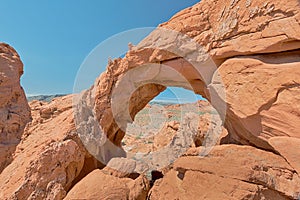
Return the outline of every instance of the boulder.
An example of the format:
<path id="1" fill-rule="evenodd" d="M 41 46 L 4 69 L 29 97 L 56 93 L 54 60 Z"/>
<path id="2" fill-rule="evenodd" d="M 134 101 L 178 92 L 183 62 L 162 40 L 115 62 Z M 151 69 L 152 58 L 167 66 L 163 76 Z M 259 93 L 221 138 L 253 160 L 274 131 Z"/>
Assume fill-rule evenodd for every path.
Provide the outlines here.
<path id="1" fill-rule="evenodd" d="M 260 150 L 250 146 L 228 145 L 221 145 L 216 147 L 205 157 L 200 157 L 199 153 L 203 147 L 191 149 L 182 157 L 175 161 L 172 169 L 161 179 L 156 182 L 149 193 L 149 199 L 228 199 L 294 199 L 298 197 L 300 189 L 300 180 L 298 175 L 294 169 L 281 157 L 273 153 Z"/>
<path id="2" fill-rule="evenodd" d="M 143 175 L 134 180 L 127 178 L 120 178 L 106 174 L 100 170 L 95 170 L 89 174 L 73 187 L 70 191 L 65 198 L 65 200 L 78 199 L 101 199 L 106 200 L 110 199 L 131 200 L 141 200 L 146 199 L 147 194 L 149 190 L 149 182 Z"/>

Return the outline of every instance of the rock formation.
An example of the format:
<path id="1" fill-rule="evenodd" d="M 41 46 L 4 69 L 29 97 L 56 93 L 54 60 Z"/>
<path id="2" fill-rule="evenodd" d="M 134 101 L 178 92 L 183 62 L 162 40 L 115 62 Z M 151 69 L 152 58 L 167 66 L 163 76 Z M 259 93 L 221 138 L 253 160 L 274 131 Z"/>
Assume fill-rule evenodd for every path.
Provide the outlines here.
<path id="1" fill-rule="evenodd" d="M 272 153 L 260 150 L 249 146 L 229 145 L 221 145 L 215 147 L 210 153 L 208 157 L 199 157 L 200 148 L 191 149 L 182 157 L 175 161 L 173 169 L 166 173 L 163 179 L 158 180 L 149 193 L 149 199 L 241 199 L 292 199 L 297 198 L 299 194 L 300 180 L 298 175 L 294 169 L 281 157 Z"/>
<path id="2" fill-rule="evenodd" d="M 23 64 L 18 54 L 13 48 L 6 44 L 0 42 L 0 173 L 12 160 L 12 155 L 21 139 L 22 133 L 25 126 L 27 122 L 31 121 L 30 109 L 26 100 L 24 92 L 20 84 L 20 78 L 23 73 Z"/>
<path id="3" fill-rule="evenodd" d="M 76 198 L 131 199 L 185 199 L 297 199 L 300 195 L 300 168 L 299 159 L 300 146 L 300 109 L 299 104 L 300 96 L 300 55 L 300 4 L 298 0 L 285 1 L 233 0 L 204 0 L 199 3 L 178 13 L 167 22 L 162 24 L 140 43 L 136 46 L 130 45 L 130 50 L 124 57 L 109 62 L 107 69 L 95 82 L 91 88 L 79 95 L 71 95 L 54 99 L 49 103 L 34 101 L 30 103 L 32 118 L 30 124 L 30 112 L 22 89 L 18 83 L 22 72 L 22 64 L 16 52 L 9 45 L 0 44 L 0 109 L 1 113 L 0 124 L 1 137 L 0 162 L 0 199 L 72 199 Z M 150 162 L 158 166 L 160 171 L 153 171 L 150 184 L 143 172 L 138 162 L 121 158 L 113 158 L 127 155 L 122 145 L 127 125 L 146 104 L 168 86 L 177 86 L 192 90 L 206 98 L 219 113 L 227 132 L 218 125 L 220 132 L 228 133 L 227 137 L 222 139 L 211 137 L 217 140 L 215 148 L 202 140 L 209 131 L 203 132 L 197 129 L 199 124 L 206 130 L 207 117 L 197 120 L 194 114 L 188 114 L 180 127 L 174 122 L 165 128 L 179 131 L 178 135 L 172 136 L 170 145 L 180 150 L 182 140 L 189 147 L 191 141 L 197 141 L 194 147 L 185 153 L 186 149 L 181 149 L 184 155 L 171 164 L 165 161 L 172 155 L 166 150 L 165 157 L 158 157 Z M 73 98 L 75 113 L 72 108 Z"/>
<path id="4" fill-rule="evenodd" d="M 226 92 L 226 99 L 222 99 L 227 103 L 227 114 L 225 124 L 233 140 L 245 144 L 249 144 L 268 149 L 273 149 L 267 141 L 270 137 L 286 135 L 284 136 L 299 137 L 300 126 L 299 109 L 296 102 L 299 98 L 299 55 L 299 26 L 300 10 L 299 1 L 294 0 L 287 3 L 282 1 L 236 1 L 204 1 L 175 15 L 170 21 L 161 26 L 183 32 L 192 37 L 207 50 L 213 60 L 217 63 L 220 75 Z M 211 87 L 216 87 L 213 76 Z"/>
<path id="5" fill-rule="evenodd" d="M 269 139 L 278 136 L 299 137 L 300 123 L 298 102 L 299 98 L 299 84 L 300 76 L 299 67 L 300 27 L 299 23 L 300 13 L 299 0 L 294 0 L 287 2 L 280 1 L 264 2 L 251 0 L 229 1 L 220 1 L 206 0 L 180 12 L 163 24 L 140 43 L 129 51 L 123 59 L 117 59 L 109 63 L 106 72 L 102 74 L 88 93 L 94 95 L 95 99 L 92 106 L 96 113 L 96 117 L 110 140 L 117 146 L 121 146 L 121 141 L 124 136 L 124 128 L 126 123 L 140 110 L 153 98 L 167 86 L 182 86 L 206 97 L 225 119 L 225 126 L 229 133 L 229 142 L 254 146 L 275 152 L 279 152 L 274 145 L 270 144 Z M 141 80 L 156 80 L 157 76 L 162 80 L 161 84 L 143 84 Z M 163 74 L 162 65 L 167 65 L 174 69 L 175 73 Z M 175 72 L 179 73 L 188 80 L 188 84 L 182 82 Z M 201 75 L 195 74 L 195 68 L 201 70 Z M 135 91 L 130 98 L 124 99 L 133 90 Z M 113 91 L 118 91 L 119 94 L 114 96 Z M 126 77 L 127 73 L 130 78 L 129 83 Z M 131 84 L 138 86 L 130 89 Z M 190 40 L 197 42 L 198 46 Z M 196 57 L 191 56 L 196 52 Z M 114 108 L 119 112 L 115 113 Z"/>
<path id="6" fill-rule="evenodd" d="M 106 72 L 101 75 L 90 90 L 86 92 L 88 96 L 93 96 L 92 105 L 96 118 L 112 143 L 120 147 L 127 123 L 154 97 L 168 86 L 179 86 L 189 89 L 207 98 L 223 117 L 229 135 L 227 142 L 232 143 L 253 146 L 282 155 L 298 173 L 298 165 L 295 159 L 300 149 L 293 141 L 291 149 L 285 150 L 286 142 L 281 141 L 283 136 L 295 141 L 300 136 L 299 99 L 300 61 L 299 57 L 300 37 L 300 8 L 299 1 L 293 0 L 288 2 L 278 1 L 266 2 L 249 0 L 231 1 L 219 1 L 207 0 L 199 3 L 192 7 L 182 11 L 160 26 L 135 47 L 131 47 L 125 57 L 109 62 Z M 174 70 L 164 74 L 164 66 L 168 66 Z M 292 193 L 281 198 L 292 198 Z M 181 79 L 176 73 L 180 73 L 185 80 Z"/>
<path id="7" fill-rule="evenodd" d="M 206 101 L 200 100 L 195 103 L 161 105 L 158 104 L 148 105 L 140 112 L 135 116 L 134 123 L 127 126 L 126 133 L 121 145 L 126 149 L 127 155 L 130 154 L 154 152 L 168 145 L 178 133 L 183 131 L 185 134 L 186 130 L 193 128 L 192 139 L 192 146 L 202 146 L 206 141 L 207 143 L 210 136 L 216 136 L 221 139 L 227 135 L 226 129 L 222 128 L 222 122 L 214 108 Z M 187 128 L 183 126 L 183 122 L 184 118 L 189 118 L 187 121 L 191 124 L 194 126 Z M 220 135 L 213 135 L 212 133 L 217 131 L 220 127 L 222 130 Z M 220 144 L 220 141 L 216 141 L 213 145 Z"/>
<path id="8" fill-rule="evenodd" d="M 64 200 L 81 199 L 101 199 L 105 200 L 112 199 L 128 200 L 126 199 L 135 200 L 141 200 L 146 199 L 149 189 L 149 182 L 146 177 L 140 177 L 134 180 L 127 178 L 120 178 L 111 176 L 106 174 L 100 170 L 95 170 L 89 174 L 78 183 L 68 194 Z"/>
<path id="9" fill-rule="evenodd" d="M 4 169 L 0 175 L 0 199 L 61 199 L 66 195 L 66 191 L 72 186 L 75 179 L 82 171 L 85 162 L 88 158 L 87 152 L 80 142 L 75 133 L 75 128 L 72 115 L 72 95 L 54 100 L 50 104 L 36 101 L 30 103 L 33 120 L 27 126 L 22 136 L 22 140 L 15 150 L 13 161 Z"/>

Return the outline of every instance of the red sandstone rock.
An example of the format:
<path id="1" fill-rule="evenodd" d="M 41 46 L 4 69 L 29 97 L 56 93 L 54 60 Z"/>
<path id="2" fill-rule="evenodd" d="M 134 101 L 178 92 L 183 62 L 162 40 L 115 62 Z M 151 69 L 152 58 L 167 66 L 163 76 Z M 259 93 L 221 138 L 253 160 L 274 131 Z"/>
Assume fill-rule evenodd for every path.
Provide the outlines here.
<path id="1" fill-rule="evenodd" d="M 267 142 L 270 137 L 285 136 L 300 138 L 300 110 L 298 106 L 300 99 L 300 86 L 297 80 L 300 80 L 300 62 L 299 51 L 267 55 L 266 55 L 241 57 L 229 59 L 220 66 L 219 69 L 223 81 L 226 86 L 226 100 L 228 104 L 227 119 L 225 124 L 234 140 L 238 141 L 244 144 L 252 144 L 265 149 L 273 149 Z"/>
<path id="2" fill-rule="evenodd" d="M 214 148 L 207 157 L 199 157 L 200 149 L 192 149 L 187 152 L 186 156 L 178 159 L 174 164 L 173 169 L 168 172 L 163 178 L 156 182 L 154 186 L 149 193 L 150 199 L 271 199 L 290 199 L 295 198 L 299 195 L 300 183 L 299 177 L 293 168 L 281 157 L 272 153 L 260 150 L 249 146 L 227 145 L 221 145 Z"/>
<path id="3" fill-rule="evenodd" d="M 269 142 L 271 146 L 279 152 L 279 154 L 283 156 L 287 161 L 297 172 L 299 175 L 300 169 L 300 164 L 299 160 L 300 152 L 300 139 L 291 137 L 280 136 L 282 137 L 274 137 L 270 138 L 268 142 Z"/>
<path id="4" fill-rule="evenodd" d="M 23 89 L 20 85 L 20 78 L 23 73 L 23 64 L 18 54 L 13 48 L 6 44 L 0 42 L 0 173 L 12 160 L 12 156 L 18 143 L 20 142 L 23 130 L 27 122 L 31 121 L 30 110 Z"/>
<path id="5" fill-rule="evenodd" d="M 300 10 L 299 1 L 293 0 L 288 2 L 278 1 L 270 1 L 264 2 L 251 0 L 229 1 L 219 1 L 207 0 L 199 3 L 190 8 L 184 10 L 159 27 L 167 30 L 157 29 L 147 37 L 138 45 L 130 50 L 123 59 L 117 59 L 109 63 L 107 70 L 99 77 L 94 86 L 89 92 L 95 96 L 93 105 L 98 121 L 112 143 L 121 146 L 121 142 L 127 122 L 153 98 L 166 87 L 150 84 L 135 88 L 130 88 L 129 85 L 137 85 L 141 79 L 150 80 L 160 77 L 165 86 L 180 86 L 191 89 L 207 98 L 225 119 L 225 127 L 229 133 L 231 142 L 252 145 L 262 148 L 275 151 L 268 142 L 269 137 L 283 136 L 299 137 L 299 114 L 300 110 L 298 105 L 299 87 L 299 59 L 300 37 L 299 26 Z M 154 64 L 158 63 L 168 65 L 184 76 L 189 83 L 183 83 L 179 76 L 172 72 L 156 75 L 165 68 Z M 198 62 L 204 76 L 198 76 L 192 64 L 197 66 Z M 118 92 L 114 101 L 110 99 L 116 89 Z M 125 97 L 130 91 L 136 89 L 130 98 Z M 130 72 L 130 80 L 122 81 Z M 192 38 L 197 44 L 186 38 L 184 34 Z M 148 68 L 143 65 L 153 63 Z M 192 59 L 188 63 L 184 58 Z M 207 55 L 211 57 L 211 60 L 207 59 Z M 199 56 L 193 56 L 195 52 Z M 133 68 L 137 72 L 132 72 Z"/>
<path id="6" fill-rule="evenodd" d="M 50 103 L 46 103 L 37 101 L 31 102 L 33 120 L 27 126 L 23 134 L 22 140 L 16 149 L 12 162 L 4 169 L 0 175 L 0 199 L 62 199 L 74 183 L 76 179 L 80 174 L 88 157 L 88 154 L 78 138 L 75 134 L 75 127 L 73 122 L 72 101 L 72 95 L 67 97 L 57 98 Z M 51 115 L 51 118 L 43 119 L 40 111 L 46 109 L 54 110 L 58 113 Z"/>
<path id="7" fill-rule="evenodd" d="M 79 121 L 88 118 L 91 123 L 83 124 L 83 132 L 91 133 L 89 126 L 98 127 L 98 121 L 109 140 L 100 148 L 96 145 L 100 137 L 94 138 L 93 145 L 86 147 L 93 152 L 97 152 L 106 163 L 114 156 L 125 155 L 120 143 L 125 135 L 123 124 L 117 120 L 128 122 L 127 110 L 132 119 L 152 99 L 168 86 L 178 86 L 193 90 L 207 98 L 222 115 L 222 106 L 226 105 L 225 126 L 229 133 L 228 142 L 256 146 L 263 150 L 247 146 L 228 145 L 215 146 L 207 157 L 201 158 L 204 148 L 193 149 L 177 160 L 171 170 L 165 174 L 164 178 L 157 181 L 149 194 L 149 199 L 206 199 L 290 199 L 299 197 L 300 186 L 298 153 L 299 149 L 299 88 L 300 8 L 298 0 L 285 1 L 231 0 L 204 0 L 194 6 L 182 11 L 160 27 L 167 30 L 158 29 L 152 33 L 137 46 L 132 47 L 123 59 L 117 59 L 109 63 L 107 70 L 97 79 L 93 87 L 82 94 L 82 102 L 86 102 L 86 107 L 81 107 Z M 89 198 L 145 199 L 149 188 L 148 182 L 142 175 L 135 180 L 124 178 L 128 175 L 113 171 L 107 167 L 103 170 L 97 170 L 89 173 L 100 165 L 84 148 L 74 130 L 80 126 L 74 123 L 71 96 L 56 99 L 49 104 L 38 102 L 31 102 L 33 120 L 22 134 L 23 127 L 30 119 L 30 115 L 24 94 L 19 84 L 19 79 L 22 73 L 22 64 L 17 54 L 10 46 L 0 44 L 0 109 L 1 113 L 0 124 L 1 137 L 0 162 L 0 199 L 62 199 Z M 188 143 L 193 135 L 199 129 L 191 129 L 191 124 L 199 124 L 199 120 L 192 120 L 195 115 L 188 115 L 179 135 L 172 138 L 172 145 L 179 148 L 182 141 Z M 174 153 L 166 150 L 149 163 L 158 163 L 169 169 L 167 160 Z M 131 84 L 153 79 L 160 81 L 156 84 Z M 113 166 L 128 168 L 133 173 L 133 165 L 118 163 Z M 87 108 L 91 108 L 96 114 L 91 118 Z M 130 72 L 132 76 L 123 83 L 122 79 Z M 202 145 L 204 134 L 196 135 Z M 194 66 L 199 67 L 203 72 L 200 77 Z M 173 71 L 165 71 L 164 65 L 168 65 Z M 205 120 L 201 120 L 202 126 L 207 126 Z M 215 91 L 224 91 L 216 96 Z M 152 63 L 148 68 L 142 65 Z M 131 89 L 135 90 L 130 97 Z M 114 96 L 113 91 L 119 92 Z M 115 109 L 120 112 L 114 113 Z"/>
<path id="8" fill-rule="evenodd" d="M 100 170 L 94 170 L 77 184 L 71 190 L 66 197 L 65 200 L 80 199 L 98 199 L 109 200 L 107 199 L 141 200 L 146 199 L 147 194 L 149 189 L 149 181 L 145 177 L 141 176 L 134 180 L 127 178 L 119 178 L 106 174 Z"/>

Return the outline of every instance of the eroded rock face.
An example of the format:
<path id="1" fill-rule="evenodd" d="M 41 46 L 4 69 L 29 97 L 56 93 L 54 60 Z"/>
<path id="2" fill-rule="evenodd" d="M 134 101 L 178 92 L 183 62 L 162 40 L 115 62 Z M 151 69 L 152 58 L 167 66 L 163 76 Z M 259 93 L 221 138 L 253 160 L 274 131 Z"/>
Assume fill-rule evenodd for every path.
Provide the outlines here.
<path id="1" fill-rule="evenodd" d="M 21 139 L 22 133 L 25 126 L 31 119 L 30 110 L 23 90 L 20 84 L 20 78 L 23 73 L 23 64 L 18 54 L 13 48 L 6 44 L 0 42 L 0 173 L 12 160 L 12 155 Z"/>
<path id="2" fill-rule="evenodd" d="M 33 120 L 27 126 L 23 134 L 22 139 L 15 152 L 13 161 L 4 169 L 0 175 L 0 199 L 60 199 L 64 198 L 67 192 L 76 182 L 76 178 L 82 175 L 83 168 L 88 164 L 86 162 L 90 156 L 87 152 L 76 134 L 75 129 L 72 106 L 72 96 L 65 96 L 67 97 L 58 98 L 49 103 L 34 101 L 30 103 Z M 43 115 L 45 110 L 52 110 L 53 112 L 47 112 L 47 116 Z M 97 168 L 96 162 L 90 170 Z"/>
<path id="3" fill-rule="evenodd" d="M 272 137 L 284 136 L 300 138 L 300 110 L 298 105 L 300 101 L 300 87 L 299 83 L 300 73 L 300 62 L 299 51 L 283 53 L 243 57 L 229 59 L 220 66 L 219 69 L 222 79 L 226 86 L 226 100 L 228 104 L 228 112 L 227 127 L 230 131 L 231 135 L 235 140 L 245 144 L 253 144 L 265 149 L 273 149 L 268 143 L 268 139 Z"/>
<path id="4" fill-rule="evenodd" d="M 299 102 L 299 83 L 300 78 L 299 71 L 299 33 L 300 27 L 299 23 L 300 13 L 299 1 L 290 1 L 286 3 L 279 1 L 265 2 L 253 1 L 204 1 L 175 15 L 170 21 L 161 26 L 166 27 L 186 33 L 204 47 L 218 66 L 218 75 L 221 76 L 226 95 L 222 97 L 227 106 L 227 114 L 225 124 L 233 140 L 246 144 L 255 145 L 267 149 L 272 149 L 267 141 L 270 137 L 283 136 L 299 137 L 300 123 L 298 102 Z M 219 79 L 215 79 L 216 72 L 209 85 L 209 89 L 218 88 Z"/>
<path id="5" fill-rule="evenodd" d="M 240 55 L 248 55 L 266 53 L 272 53 L 298 49 L 300 36 L 299 29 L 300 28 L 299 21 L 299 1 L 295 0 L 287 2 L 280 1 L 234 0 L 231 1 L 221 0 L 216 1 L 212 0 L 206 0 L 199 3 L 190 8 L 184 10 L 173 16 L 171 20 L 160 26 L 185 33 L 196 40 L 200 44 L 210 53 L 214 60 L 221 60 Z"/>
<path id="6" fill-rule="evenodd" d="M 299 189 L 299 178 L 297 174 L 299 167 L 295 158 L 300 150 L 294 141 L 291 150 L 283 150 L 287 140 L 280 142 L 282 137 L 296 138 L 300 137 L 299 98 L 299 84 L 300 76 L 299 72 L 300 24 L 300 6 L 298 0 L 293 0 L 288 2 L 278 1 L 259 1 L 253 0 L 225 1 L 206 0 L 178 13 L 167 22 L 163 24 L 135 47 L 131 47 L 125 57 L 109 62 L 107 69 L 96 81 L 93 87 L 87 93 L 95 100 L 89 106 L 94 109 L 95 118 L 111 142 L 115 145 L 120 147 L 126 125 L 130 121 L 129 116 L 133 119 L 136 113 L 144 107 L 147 103 L 168 86 L 177 86 L 192 90 L 208 99 L 221 115 L 229 134 L 228 142 L 254 146 L 277 153 L 284 157 L 288 163 L 279 156 L 252 148 L 231 146 L 215 148 L 225 150 L 230 148 L 242 151 L 241 155 L 236 155 L 235 159 L 247 161 L 252 168 L 241 175 L 233 178 L 233 174 L 223 177 L 227 167 L 211 169 L 210 173 L 198 174 L 192 170 L 187 170 L 183 183 L 189 186 L 197 176 L 199 180 L 207 178 L 206 184 L 199 183 L 189 194 L 199 194 L 198 185 L 206 195 L 207 185 L 214 185 L 214 181 L 226 183 L 224 188 L 220 185 L 213 188 L 212 193 L 207 195 L 212 198 L 228 198 L 233 192 L 233 198 L 241 199 L 250 197 L 254 199 L 282 199 L 295 198 Z M 154 200 L 160 195 L 172 198 L 169 194 L 181 198 L 189 198 L 183 192 L 186 188 L 177 185 L 176 170 L 172 170 L 158 190 L 162 189 L 165 184 L 165 192 L 152 192 Z M 261 154 L 269 163 L 269 165 L 243 155 L 254 153 L 257 159 Z M 238 172 L 243 171 L 240 167 L 243 163 L 235 163 L 235 166 L 229 166 L 229 171 L 233 169 Z M 225 158 L 229 156 L 225 152 L 220 154 Z M 237 192 L 233 190 L 236 186 L 240 187 Z M 224 196 L 216 195 L 224 191 Z M 225 170 L 216 175 L 220 169 Z M 269 166 L 278 166 L 274 169 Z M 199 158 L 187 158 L 191 160 Z M 165 66 L 170 67 L 167 71 Z"/>
<path id="7" fill-rule="evenodd" d="M 154 186 L 149 193 L 149 199 L 293 199 L 298 197 L 300 186 L 300 180 L 298 175 L 294 169 L 281 157 L 272 153 L 260 150 L 249 146 L 227 145 L 221 145 L 214 148 L 207 157 L 199 157 L 200 148 L 190 149 L 185 156 L 178 159 L 174 164 L 173 169 L 168 172 L 163 178 L 156 182 Z"/>
<path id="8" fill-rule="evenodd" d="M 123 59 L 117 59 L 109 63 L 107 70 L 98 78 L 90 92 L 95 98 L 93 105 L 95 112 L 95 116 L 111 142 L 120 147 L 123 136 L 125 124 L 130 120 L 127 113 L 132 117 L 167 86 L 178 86 L 193 90 L 197 93 L 207 98 L 223 117 L 225 124 L 230 136 L 230 142 L 252 145 L 272 151 L 277 151 L 267 142 L 270 137 L 284 136 L 299 137 L 300 124 L 298 100 L 299 92 L 299 69 L 300 27 L 299 23 L 300 13 L 299 0 L 293 0 L 288 2 L 244 0 L 236 1 L 220 1 L 206 0 L 178 13 L 169 21 L 161 25 L 140 43 L 136 47 L 132 47 Z M 156 84 L 139 84 L 143 81 L 158 80 L 162 81 Z M 164 64 L 173 69 L 165 73 Z M 128 99 L 130 91 L 136 89 Z M 124 125 L 117 122 L 124 121 Z M 135 88 L 131 85 L 140 85 Z M 116 96 L 113 91 L 118 91 Z M 200 70 L 202 75 L 196 72 Z M 181 74 L 181 78 L 176 73 Z M 126 77 L 130 73 L 130 78 Z"/>

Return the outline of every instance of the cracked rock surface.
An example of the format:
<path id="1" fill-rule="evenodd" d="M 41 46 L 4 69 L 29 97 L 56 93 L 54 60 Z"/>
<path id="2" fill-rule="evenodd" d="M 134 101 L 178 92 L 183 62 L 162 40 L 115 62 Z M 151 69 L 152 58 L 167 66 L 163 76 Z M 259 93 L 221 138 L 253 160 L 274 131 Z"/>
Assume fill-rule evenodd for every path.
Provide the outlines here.
<path id="1" fill-rule="evenodd" d="M 165 174 L 164 178 L 156 182 L 149 194 L 149 199 L 292 199 L 300 195 L 296 192 L 300 190 L 300 180 L 298 175 L 294 169 L 281 157 L 272 153 L 260 150 L 249 146 L 229 145 L 221 145 L 214 148 L 207 157 L 198 157 L 201 148 L 190 149 L 184 156 L 175 161 L 173 168 Z"/>

